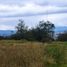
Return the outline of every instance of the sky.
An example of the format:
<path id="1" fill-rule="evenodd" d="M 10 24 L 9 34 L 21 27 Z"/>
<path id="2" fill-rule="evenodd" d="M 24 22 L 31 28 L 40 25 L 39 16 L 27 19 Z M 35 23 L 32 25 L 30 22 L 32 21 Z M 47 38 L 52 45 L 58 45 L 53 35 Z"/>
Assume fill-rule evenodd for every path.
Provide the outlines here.
<path id="1" fill-rule="evenodd" d="M 47 20 L 55 24 L 56 27 L 63 26 L 67 26 L 67 0 L 0 0 L 0 30 L 14 30 L 16 25 L 19 23 L 19 19 L 20 19 L 24 20 L 25 24 L 31 28 L 32 27 L 36 26 L 39 22 L 40 21 L 42 20 L 47 21 Z"/>

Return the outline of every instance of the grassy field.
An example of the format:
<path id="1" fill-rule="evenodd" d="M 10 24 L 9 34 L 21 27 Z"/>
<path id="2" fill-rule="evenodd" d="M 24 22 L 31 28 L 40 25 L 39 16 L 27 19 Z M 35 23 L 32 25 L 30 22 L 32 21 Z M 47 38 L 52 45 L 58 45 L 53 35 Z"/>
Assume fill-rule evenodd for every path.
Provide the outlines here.
<path id="1" fill-rule="evenodd" d="M 32 42 L 30 42 L 19 40 L 14 41 L 16 40 L 1 40 L 0 43 L 0 67 L 67 67 L 67 42 L 60 42 L 46 43 Z"/>

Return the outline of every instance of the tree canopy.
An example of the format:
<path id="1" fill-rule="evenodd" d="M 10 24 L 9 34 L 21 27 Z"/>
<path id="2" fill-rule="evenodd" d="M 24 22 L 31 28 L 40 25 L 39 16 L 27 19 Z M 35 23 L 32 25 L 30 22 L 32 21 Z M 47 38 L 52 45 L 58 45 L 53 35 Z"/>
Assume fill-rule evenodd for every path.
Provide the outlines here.
<path id="1" fill-rule="evenodd" d="M 17 31 L 15 35 L 14 35 L 16 40 L 16 38 L 19 39 L 24 39 L 29 40 L 40 41 L 45 42 L 46 41 L 50 41 L 54 39 L 54 28 L 55 28 L 54 24 L 53 24 L 49 21 L 44 22 L 46 21 L 40 21 L 39 23 L 35 28 L 29 29 L 27 28 L 29 27 L 25 26 L 24 21 L 20 20 L 20 22 L 21 23 L 17 24 L 16 29 Z"/>
<path id="2" fill-rule="evenodd" d="M 67 31 L 64 32 L 59 34 L 58 35 L 57 40 L 60 41 L 67 41 Z"/>

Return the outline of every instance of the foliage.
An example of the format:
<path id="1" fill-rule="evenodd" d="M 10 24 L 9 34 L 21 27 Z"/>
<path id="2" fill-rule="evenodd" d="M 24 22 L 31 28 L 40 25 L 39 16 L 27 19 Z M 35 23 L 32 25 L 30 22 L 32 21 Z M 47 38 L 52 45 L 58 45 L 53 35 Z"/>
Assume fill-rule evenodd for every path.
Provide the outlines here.
<path id="1" fill-rule="evenodd" d="M 54 44 L 54 45 L 48 45 L 46 46 L 45 53 L 44 53 L 46 56 L 45 56 L 46 57 L 45 59 L 47 59 L 45 60 L 45 65 L 47 65 L 47 67 L 55 67 L 56 66 L 56 67 L 61 67 L 62 64 L 66 64 L 67 63 L 67 60 L 66 60 L 66 53 L 67 53 L 66 51 L 67 51 L 66 49 L 67 49 L 67 47 L 65 47 L 65 45 L 63 45 L 62 44 L 61 45 L 59 44 L 59 47 L 58 44 Z M 47 62 L 46 61 L 47 60 Z M 46 54 L 47 54 L 47 55 Z M 49 59 L 48 58 L 49 58 Z M 48 60 L 47 60 L 48 59 Z"/>
<path id="2" fill-rule="evenodd" d="M 20 20 L 19 19 L 20 23 L 18 23 L 18 25 L 16 27 L 17 31 L 15 35 L 16 38 L 19 39 L 25 39 L 27 30 L 27 26 L 25 26 L 24 21 Z M 14 36 L 14 35 L 13 34 L 13 36 Z"/>
<path id="3" fill-rule="evenodd" d="M 37 27 L 35 29 L 34 28 L 32 29 L 32 33 L 35 38 L 35 40 L 42 41 L 42 42 L 45 42 L 45 41 L 52 41 L 54 39 L 54 28 L 55 28 L 54 24 L 52 24 L 51 22 L 48 21 L 47 22 L 41 21 L 39 22 L 39 25 L 37 25 Z M 35 36 L 36 36 L 36 37 Z"/>
<path id="4" fill-rule="evenodd" d="M 60 41 L 67 41 L 67 32 L 63 32 L 63 33 L 58 34 L 57 40 Z"/>
<path id="5" fill-rule="evenodd" d="M 17 31 L 16 34 L 12 35 L 11 38 L 16 39 L 24 39 L 32 41 L 32 40 L 35 41 L 39 41 L 43 42 L 48 41 L 52 41 L 54 38 L 54 29 L 55 27 L 53 23 L 52 25 L 52 23 L 48 21 L 44 22 L 45 21 L 40 21 L 39 24 L 34 28 L 30 29 L 29 30 L 27 26 L 25 26 L 24 21 L 20 20 L 20 22 L 16 27 Z"/>

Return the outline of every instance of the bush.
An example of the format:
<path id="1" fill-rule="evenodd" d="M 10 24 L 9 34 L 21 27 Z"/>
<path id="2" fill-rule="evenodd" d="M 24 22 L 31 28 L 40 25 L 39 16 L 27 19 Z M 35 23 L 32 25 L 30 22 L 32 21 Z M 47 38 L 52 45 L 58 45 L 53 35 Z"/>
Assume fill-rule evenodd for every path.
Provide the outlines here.
<path id="1" fill-rule="evenodd" d="M 66 54 L 65 56 L 66 52 L 65 54 L 66 50 L 65 52 L 66 49 L 64 45 L 47 45 L 45 50 L 44 55 L 46 55 L 44 61 L 45 59 L 44 63 L 44 66 L 51 67 L 59 67 L 63 64 L 67 63 L 66 56 L 65 58 Z"/>

